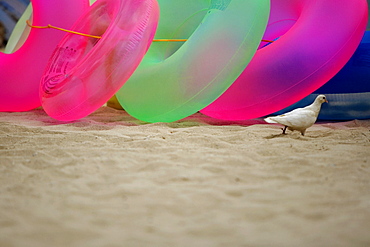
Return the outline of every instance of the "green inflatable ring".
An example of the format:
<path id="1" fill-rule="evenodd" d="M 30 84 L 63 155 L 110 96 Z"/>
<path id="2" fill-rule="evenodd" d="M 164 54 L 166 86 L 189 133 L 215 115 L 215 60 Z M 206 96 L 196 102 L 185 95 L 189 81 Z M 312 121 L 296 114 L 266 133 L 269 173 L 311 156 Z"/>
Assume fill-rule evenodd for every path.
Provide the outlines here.
<path id="1" fill-rule="evenodd" d="M 259 45 L 267 24 L 270 8 L 270 0 L 158 0 L 161 13 L 158 27 L 155 39 L 187 39 L 187 42 L 154 42 L 137 69 L 131 77 L 118 92 L 116 96 L 123 108 L 131 115 L 143 121 L 150 122 L 172 122 L 188 116 L 204 108 L 220 96 L 239 76 L 251 60 Z"/>

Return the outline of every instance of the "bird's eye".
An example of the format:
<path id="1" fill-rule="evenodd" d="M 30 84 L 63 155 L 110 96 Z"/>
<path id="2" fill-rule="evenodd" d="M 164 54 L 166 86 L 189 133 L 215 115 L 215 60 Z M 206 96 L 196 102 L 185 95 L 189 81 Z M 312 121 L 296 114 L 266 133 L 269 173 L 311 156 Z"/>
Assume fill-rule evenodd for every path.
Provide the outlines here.
<path id="1" fill-rule="evenodd" d="M 326 97 L 323 97 L 323 99 L 326 99 Z"/>

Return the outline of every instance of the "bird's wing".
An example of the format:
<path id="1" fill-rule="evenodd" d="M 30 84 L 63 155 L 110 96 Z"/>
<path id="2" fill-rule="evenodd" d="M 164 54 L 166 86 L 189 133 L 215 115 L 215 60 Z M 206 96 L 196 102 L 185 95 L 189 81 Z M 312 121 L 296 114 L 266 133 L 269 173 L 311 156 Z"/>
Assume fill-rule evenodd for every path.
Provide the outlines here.
<path id="1" fill-rule="evenodd" d="M 285 114 L 268 118 L 272 121 L 276 123 L 295 128 L 303 128 L 311 126 L 316 120 L 316 115 L 313 111 L 302 108 L 299 108 Z"/>
<path id="2" fill-rule="evenodd" d="M 281 115 L 269 117 L 265 118 L 264 120 L 269 123 L 279 123 L 281 122 L 277 122 L 281 119 L 286 117 L 287 116 L 291 115 L 292 113 L 294 114 L 298 112 L 299 113 L 303 109 L 305 108 L 299 108 L 295 109 L 289 112 L 285 113 Z"/>

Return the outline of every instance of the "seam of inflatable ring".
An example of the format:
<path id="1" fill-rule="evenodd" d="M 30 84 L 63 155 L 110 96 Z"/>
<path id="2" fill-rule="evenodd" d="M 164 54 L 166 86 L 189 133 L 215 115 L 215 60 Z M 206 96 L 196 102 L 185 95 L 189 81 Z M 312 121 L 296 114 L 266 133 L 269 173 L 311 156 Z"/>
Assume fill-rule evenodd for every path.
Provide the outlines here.
<path id="1" fill-rule="evenodd" d="M 287 19 L 279 20 L 269 24 L 268 26 L 270 26 L 276 24 L 280 22 L 287 21 L 295 21 L 296 22 L 300 19 L 298 18 L 296 19 L 288 18 Z"/>
<path id="2" fill-rule="evenodd" d="M 182 24 L 186 23 L 186 21 L 190 20 L 193 16 L 197 14 L 202 12 L 203 11 L 207 11 L 210 9 L 205 8 L 203 9 L 202 9 L 194 13 L 183 21 L 181 25 L 177 28 L 175 29 L 177 30 L 173 31 L 172 35 L 170 37 L 171 40 L 173 38 L 175 33 L 181 28 L 179 27 L 183 25 Z M 160 61 L 164 61 L 170 57 L 165 57 L 165 54 L 163 54 L 163 58 L 161 58 L 162 60 Z M 167 44 L 165 51 L 167 51 L 167 49 L 170 44 Z M 202 24 L 200 23 L 196 29 L 195 30 Z M 172 56 L 174 53 L 171 55 Z"/>

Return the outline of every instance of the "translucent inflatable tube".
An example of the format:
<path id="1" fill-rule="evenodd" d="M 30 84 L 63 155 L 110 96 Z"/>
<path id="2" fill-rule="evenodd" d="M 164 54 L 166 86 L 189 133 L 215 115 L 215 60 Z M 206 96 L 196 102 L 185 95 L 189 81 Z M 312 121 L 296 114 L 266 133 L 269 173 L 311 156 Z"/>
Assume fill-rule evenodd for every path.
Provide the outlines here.
<path id="1" fill-rule="evenodd" d="M 26 111 L 37 107 L 41 105 L 39 97 L 39 85 L 42 74 L 53 51 L 64 35 L 62 32 L 55 30 L 40 30 L 32 29 L 24 44 L 15 52 L 10 54 L 0 53 L 0 111 Z M 51 23 L 66 28 L 70 28 L 80 15 L 89 5 L 88 0 L 65 0 L 62 5 L 59 0 L 31 0 L 34 12 L 33 19 L 33 25 L 46 25 Z"/>
<path id="2" fill-rule="evenodd" d="M 69 33 L 64 38 L 59 44 L 49 62 L 41 81 L 40 94 L 42 105 L 47 114 L 56 119 L 64 121 L 75 120 L 87 116 L 108 101 L 131 75 L 138 65 L 152 42 L 159 19 L 159 7 L 156 0 L 98 0 L 85 12 L 72 28 L 73 31 L 101 36 L 101 39 L 92 38 Z"/>
<path id="3" fill-rule="evenodd" d="M 329 80 L 341 69 L 354 53 L 364 33 L 367 22 L 367 0 L 271 0 L 271 14 L 264 39 L 279 39 L 275 42 L 258 50 L 248 66 L 241 75 L 225 93 L 210 105 L 200 112 L 215 118 L 231 120 L 239 120 L 259 117 L 267 115 L 282 109 L 300 100 L 313 92 Z"/>
<path id="4" fill-rule="evenodd" d="M 325 94 L 329 100 L 329 104 L 324 104 L 320 112 L 318 119 L 323 120 L 342 120 L 365 119 L 370 119 L 370 31 L 366 31 L 357 50 L 351 58 L 338 74 L 337 74 L 328 82 L 323 86 L 308 96 L 296 103 L 276 113 L 277 114 L 282 114 L 295 108 L 310 104 L 317 95 L 321 94 Z"/>
<path id="5" fill-rule="evenodd" d="M 116 95 L 120 103 L 127 112 L 138 119 L 149 122 L 171 122 L 188 116 L 207 106 L 226 90 L 244 69 L 254 54 L 260 42 L 268 20 L 270 1 L 266 0 L 167 0 L 159 0 L 161 15 L 155 39 L 168 38 L 188 39 L 185 43 L 163 42 L 154 42 L 136 71 Z"/>

